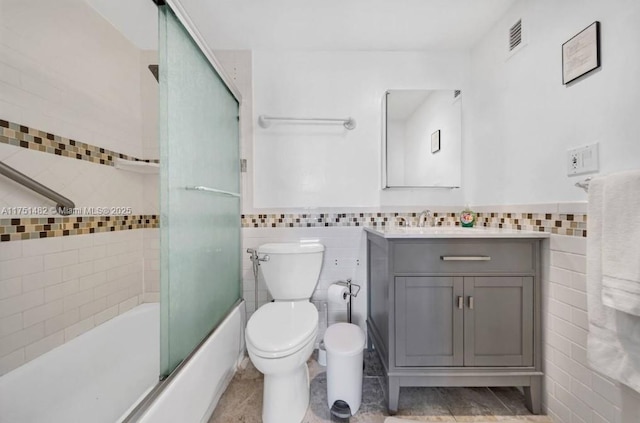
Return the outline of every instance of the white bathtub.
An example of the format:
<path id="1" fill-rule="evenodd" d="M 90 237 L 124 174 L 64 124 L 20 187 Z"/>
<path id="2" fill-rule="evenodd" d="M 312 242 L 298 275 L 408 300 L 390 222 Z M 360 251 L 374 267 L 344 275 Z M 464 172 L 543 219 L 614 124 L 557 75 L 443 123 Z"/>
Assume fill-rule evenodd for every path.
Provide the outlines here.
<path id="1" fill-rule="evenodd" d="M 159 304 L 143 304 L 109 321 L 18 368 L 0 378 L 0 423 L 69 423 L 74 422 L 113 423 L 119 420 L 141 396 L 157 383 L 159 371 Z"/>

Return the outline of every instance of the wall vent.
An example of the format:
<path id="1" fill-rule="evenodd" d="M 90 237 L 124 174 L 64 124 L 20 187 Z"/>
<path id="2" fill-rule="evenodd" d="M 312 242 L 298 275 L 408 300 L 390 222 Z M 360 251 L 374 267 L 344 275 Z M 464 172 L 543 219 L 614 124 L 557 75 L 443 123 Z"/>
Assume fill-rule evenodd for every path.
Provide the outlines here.
<path id="1" fill-rule="evenodd" d="M 522 20 L 520 19 L 509 29 L 509 51 L 514 51 L 517 47 L 521 45 L 523 40 L 522 37 Z"/>

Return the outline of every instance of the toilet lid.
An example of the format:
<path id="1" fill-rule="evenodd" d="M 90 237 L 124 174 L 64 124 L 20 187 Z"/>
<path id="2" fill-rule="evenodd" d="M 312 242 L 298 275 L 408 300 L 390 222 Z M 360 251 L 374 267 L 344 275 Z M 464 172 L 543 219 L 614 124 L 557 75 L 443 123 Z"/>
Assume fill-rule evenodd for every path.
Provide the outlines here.
<path id="1" fill-rule="evenodd" d="M 309 340 L 317 334 L 318 312 L 314 305 L 307 301 L 298 301 L 294 302 L 285 301 L 269 303 L 259 308 L 251 317 L 247 325 L 246 334 L 247 342 L 255 354 L 264 357 L 275 358 L 292 354 L 304 346 Z"/>

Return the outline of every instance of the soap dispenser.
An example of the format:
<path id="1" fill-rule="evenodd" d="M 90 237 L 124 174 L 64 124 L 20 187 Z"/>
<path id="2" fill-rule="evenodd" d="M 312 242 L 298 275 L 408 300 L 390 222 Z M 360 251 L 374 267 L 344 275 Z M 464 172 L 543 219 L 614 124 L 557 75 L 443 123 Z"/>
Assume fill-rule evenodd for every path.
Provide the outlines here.
<path id="1" fill-rule="evenodd" d="M 476 221 L 476 214 L 470 208 L 468 204 L 461 212 L 460 215 L 460 223 L 462 227 L 473 227 Z"/>

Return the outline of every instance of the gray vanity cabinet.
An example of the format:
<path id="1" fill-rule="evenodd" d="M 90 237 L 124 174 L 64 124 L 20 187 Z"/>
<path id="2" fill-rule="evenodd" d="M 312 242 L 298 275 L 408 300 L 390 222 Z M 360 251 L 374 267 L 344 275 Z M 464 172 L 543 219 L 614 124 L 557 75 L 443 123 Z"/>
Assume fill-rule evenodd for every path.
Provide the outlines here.
<path id="1" fill-rule="evenodd" d="M 396 366 L 462 366 L 464 358 L 463 347 L 463 310 L 457 306 L 457 299 L 463 297 L 463 278 L 457 277 L 396 277 L 395 282 L 395 310 Z"/>
<path id="2" fill-rule="evenodd" d="M 533 322 L 534 316 L 533 277 L 470 277 L 465 279 L 464 329 L 465 337 L 464 366 L 533 366 Z"/>
<path id="3" fill-rule="evenodd" d="M 367 230 L 368 266 L 368 316 L 367 320 L 369 347 L 375 346 L 387 373 L 388 383 L 387 397 L 389 413 L 393 414 L 397 411 L 400 386 L 520 386 L 524 389 L 528 407 L 535 414 L 540 412 L 542 367 L 540 332 L 540 294 L 539 269 L 541 239 L 536 237 L 478 238 L 396 238 Z"/>
<path id="4" fill-rule="evenodd" d="M 533 364 L 533 278 L 513 277 L 395 277 L 395 304 L 396 366 L 529 366 Z"/>

